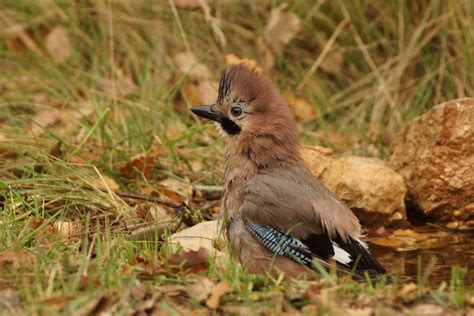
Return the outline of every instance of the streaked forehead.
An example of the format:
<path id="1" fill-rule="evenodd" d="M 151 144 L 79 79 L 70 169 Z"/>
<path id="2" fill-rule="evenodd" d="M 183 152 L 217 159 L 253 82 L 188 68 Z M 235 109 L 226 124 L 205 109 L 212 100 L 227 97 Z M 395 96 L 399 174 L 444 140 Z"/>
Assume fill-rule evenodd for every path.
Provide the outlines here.
<path id="1" fill-rule="evenodd" d="M 229 68 L 225 70 L 224 70 L 221 77 L 219 84 L 218 92 L 218 96 L 217 103 L 222 104 L 223 104 L 230 94 L 231 92 L 231 85 L 232 77 L 230 73 L 230 69 Z"/>

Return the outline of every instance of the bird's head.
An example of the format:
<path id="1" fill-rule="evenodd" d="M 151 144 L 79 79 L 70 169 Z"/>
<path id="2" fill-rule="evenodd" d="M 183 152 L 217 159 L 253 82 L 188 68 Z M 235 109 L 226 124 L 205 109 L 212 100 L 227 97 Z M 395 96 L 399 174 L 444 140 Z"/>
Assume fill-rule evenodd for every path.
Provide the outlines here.
<path id="1" fill-rule="evenodd" d="M 285 101 L 268 80 L 264 77 L 254 68 L 245 64 L 241 64 L 231 66 L 224 70 L 220 80 L 218 92 L 218 97 L 215 104 L 193 107 L 191 110 L 194 114 L 217 122 L 226 134 L 232 137 L 242 135 L 253 135 L 276 132 L 281 129 L 287 130 L 294 129 L 293 119 Z"/>

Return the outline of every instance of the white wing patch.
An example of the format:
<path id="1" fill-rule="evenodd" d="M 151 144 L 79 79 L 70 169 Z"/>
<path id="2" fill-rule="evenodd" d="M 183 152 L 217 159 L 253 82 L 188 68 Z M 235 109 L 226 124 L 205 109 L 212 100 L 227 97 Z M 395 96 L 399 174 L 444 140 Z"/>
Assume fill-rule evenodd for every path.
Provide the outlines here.
<path id="1" fill-rule="evenodd" d="M 360 239 L 356 237 L 353 237 L 353 239 L 357 241 L 360 245 L 362 245 L 364 249 L 368 251 L 368 244 L 364 241 L 363 241 Z"/>
<path id="2" fill-rule="evenodd" d="M 337 243 L 333 242 L 332 242 L 334 253 L 333 259 L 340 263 L 347 265 L 349 265 L 351 262 L 352 261 L 351 256 L 348 252 L 341 248 L 340 247 Z"/>

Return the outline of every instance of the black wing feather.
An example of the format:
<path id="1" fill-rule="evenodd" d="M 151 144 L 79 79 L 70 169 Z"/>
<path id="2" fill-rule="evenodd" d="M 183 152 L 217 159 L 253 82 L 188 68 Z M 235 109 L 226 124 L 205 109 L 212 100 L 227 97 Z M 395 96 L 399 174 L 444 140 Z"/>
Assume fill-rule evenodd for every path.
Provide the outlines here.
<path id="1" fill-rule="evenodd" d="M 383 274 L 387 272 L 382 265 L 373 257 L 363 245 L 356 240 L 351 238 L 346 242 L 341 237 L 333 238 L 333 242 L 335 242 L 339 247 L 351 255 L 352 260 L 349 267 L 355 271 L 362 270 L 373 270 L 377 272 Z"/>

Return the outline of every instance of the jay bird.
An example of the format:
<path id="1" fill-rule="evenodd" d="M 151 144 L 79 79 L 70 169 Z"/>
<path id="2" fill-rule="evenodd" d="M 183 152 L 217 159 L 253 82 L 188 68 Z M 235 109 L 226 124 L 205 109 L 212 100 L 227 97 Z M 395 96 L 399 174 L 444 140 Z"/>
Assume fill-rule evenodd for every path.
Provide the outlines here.
<path id="1" fill-rule="evenodd" d="M 227 139 L 224 180 L 225 189 L 223 193 L 220 212 L 232 254 L 249 273 L 259 274 L 284 272 L 286 277 L 310 277 L 315 260 L 325 267 L 335 264 L 337 269 L 352 275 L 356 279 L 363 280 L 366 272 L 371 277 L 385 273 L 385 269 L 369 252 L 366 244 L 360 240 L 362 233 L 361 226 L 357 218 L 348 207 L 331 192 L 313 175 L 300 156 L 295 123 L 286 101 L 267 79 L 251 66 L 241 64 L 228 67 L 223 73 L 219 85 L 216 104 L 193 107 L 191 111 L 198 116 L 215 121 L 218 127 Z"/>

